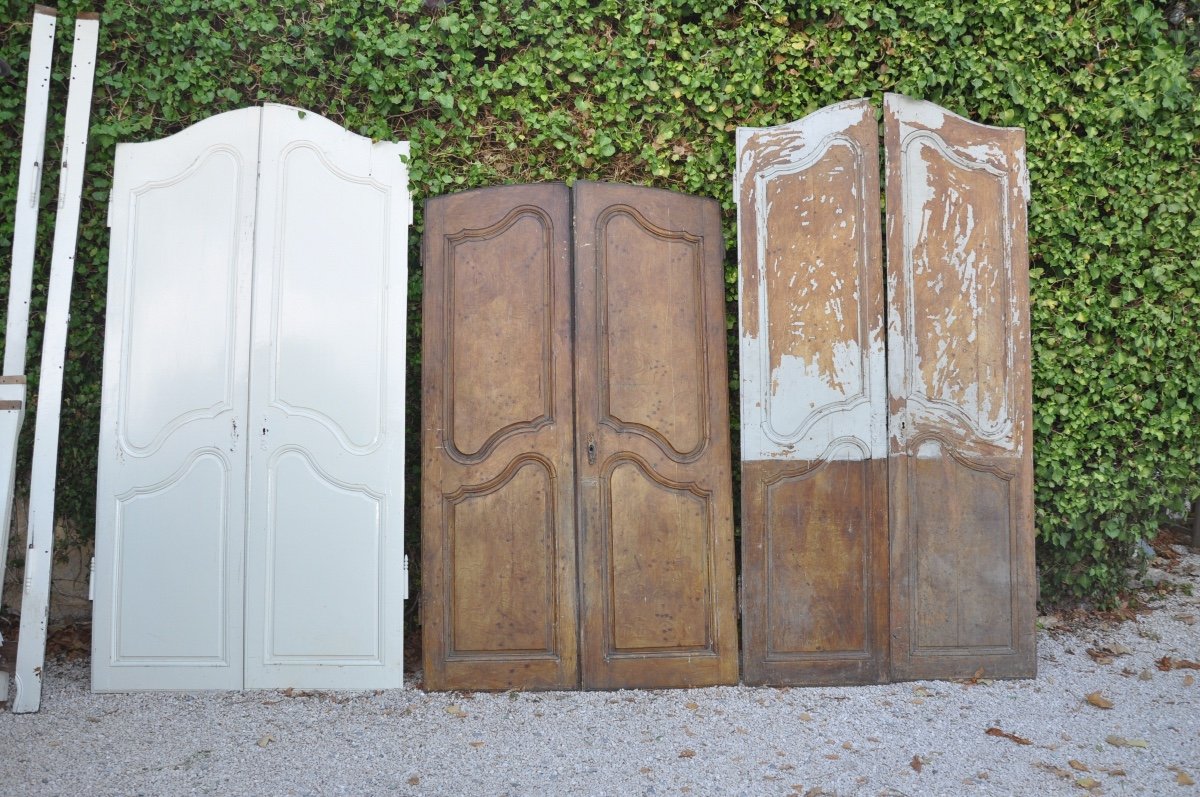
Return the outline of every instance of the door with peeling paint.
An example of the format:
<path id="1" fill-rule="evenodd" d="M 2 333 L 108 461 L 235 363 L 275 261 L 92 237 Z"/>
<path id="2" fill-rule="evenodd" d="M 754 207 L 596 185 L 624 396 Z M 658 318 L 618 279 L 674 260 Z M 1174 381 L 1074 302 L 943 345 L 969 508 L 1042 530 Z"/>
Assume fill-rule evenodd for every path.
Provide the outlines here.
<path id="1" fill-rule="evenodd" d="M 932 105 L 889 93 L 883 110 L 887 159 L 889 456 L 892 594 L 891 600 L 892 670 L 894 678 L 963 678 L 981 671 L 990 677 L 1033 677 L 1036 668 L 1034 538 L 1032 512 L 1031 398 L 1026 217 L 1028 186 L 1022 129 L 983 126 Z"/>
<path id="2" fill-rule="evenodd" d="M 744 679 L 752 684 L 877 682 L 886 679 L 888 577 L 886 411 L 877 124 L 871 103 L 860 99 L 831 106 L 794 123 L 768 128 L 739 128 L 735 185 L 739 210 L 742 502 Z"/>
<path id="3" fill-rule="evenodd" d="M 686 686 L 737 682 L 737 649 L 723 311 L 722 239 L 716 202 L 652 189 L 591 183 L 496 187 L 436 198 L 427 204 L 424 246 L 425 280 L 423 534 L 423 608 L 426 687 L 436 689 L 587 688 Z"/>

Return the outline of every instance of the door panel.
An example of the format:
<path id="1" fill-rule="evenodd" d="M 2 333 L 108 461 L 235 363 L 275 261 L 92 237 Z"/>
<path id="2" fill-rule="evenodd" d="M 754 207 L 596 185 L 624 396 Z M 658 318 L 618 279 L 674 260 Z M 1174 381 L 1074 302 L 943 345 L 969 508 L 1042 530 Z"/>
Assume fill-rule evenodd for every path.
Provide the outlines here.
<path id="1" fill-rule="evenodd" d="M 893 676 L 897 678 L 969 677 L 981 670 L 991 677 L 1031 677 L 1035 674 L 1034 623 L 1035 578 L 1032 490 L 1026 206 L 1028 193 L 1023 130 L 987 127 L 956 116 L 932 104 L 887 94 L 884 117 L 888 167 L 889 326 L 889 470 L 891 483 Z"/>
<path id="2" fill-rule="evenodd" d="M 632 186 L 577 183 L 573 190 L 576 330 L 576 466 L 579 477 L 579 525 L 581 565 L 583 685 L 587 688 L 694 686 L 737 682 L 737 658 L 724 329 L 723 252 L 718 205 L 710 200 Z"/>
<path id="3" fill-rule="evenodd" d="M 739 282 L 740 306 L 744 679 L 751 684 L 826 684 L 882 681 L 887 673 L 888 544 L 886 474 L 886 424 L 882 262 L 879 223 L 878 133 L 873 107 L 864 99 L 833 105 L 794 123 L 763 129 L 743 128 L 738 133 Z"/>
<path id="4" fill-rule="evenodd" d="M 253 108 L 218 115 L 165 140 L 118 147 L 112 202 L 112 232 L 98 474 L 93 686 L 98 691 L 167 688 L 240 688 L 242 684 L 242 609 L 246 463 L 246 404 L 257 153 L 261 109 Z"/>
<path id="5" fill-rule="evenodd" d="M 264 107 L 257 223 L 250 419 L 250 492 L 261 497 L 250 505 L 247 553 L 246 628 L 246 687 L 388 688 L 400 686 L 402 673 L 403 523 L 401 491 L 394 486 L 403 478 L 407 228 L 411 211 L 406 189 L 405 144 L 371 142 L 315 115 L 280 105 Z"/>
<path id="6" fill-rule="evenodd" d="M 424 241 L 424 295 L 422 597 L 425 687 L 432 689 L 573 688 L 579 683 L 575 564 L 571 312 L 569 191 L 561 183 L 482 189 L 428 200 Z"/>

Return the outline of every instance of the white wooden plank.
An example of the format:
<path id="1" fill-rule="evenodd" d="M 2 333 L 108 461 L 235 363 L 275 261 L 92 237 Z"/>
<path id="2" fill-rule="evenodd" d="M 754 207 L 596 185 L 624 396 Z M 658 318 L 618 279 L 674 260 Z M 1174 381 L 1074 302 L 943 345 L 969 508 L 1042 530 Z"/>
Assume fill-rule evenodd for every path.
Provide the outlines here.
<path id="1" fill-rule="evenodd" d="M 25 113 L 16 209 L 14 219 L 12 266 L 8 298 L 3 375 L 21 375 L 25 373 L 25 353 L 34 256 L 36 240 L 52 58 L 57 19 L 53 10 L 37 5 L 34 13 L 26 92 Z"/>
<path id="2" fill-rule="evenodd" d="M 77 239 L 99 25 L 98 14 L 80 14 L 76 21 L 59 190 L 58 210 L 52 254 L 33 455 L 25 574 L 13 710 L 16 714 L 37 711 L 40 706 L 42 668 L 44 664 L 54 529 L 54 506 L 59 427 L 71 285 Z"/>
<path id="3" fill-rule="evenodd" d="M 98 466 L 92 684 L 95 691 L 162 689 L 237 689 L 242 687 L 246 456 L 251 282 L 261 108 L 246 108 L 213 116 L 165 139 L 116 147 Z"/>
<path id="4" fill-rule="evenodd" d="M 12 267 L 9 284 L 3 375 L 0 379 L 0 491 L 0 586 L 4 583 L 9 537 L 18 440 L 24 417 L 25 397 L 25 354 L 34 251 L 35 247 L 51 66 L 57 18 L 54 9 L 35 5 L 28 67 L 22 148 L 14 226 Z M 0 703 L 8 700 L 8 675 L 0 671 Z"/>

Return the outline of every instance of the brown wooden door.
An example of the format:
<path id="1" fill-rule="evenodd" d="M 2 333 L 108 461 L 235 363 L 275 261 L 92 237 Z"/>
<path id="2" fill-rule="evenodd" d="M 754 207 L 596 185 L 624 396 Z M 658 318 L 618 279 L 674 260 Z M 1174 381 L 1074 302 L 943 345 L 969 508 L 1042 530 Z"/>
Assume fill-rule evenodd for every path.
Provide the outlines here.
<path id="1" fill-rule="evenodd" d="M 428 200 L 425 214 L 424 269 L 422 601 L 425 686 L 429 689 L 574 688 L 578 682 L 571 310 L 569 190 L 562 183 L 483 189 Z"/>
<path id="2" fill-rule="evenodd" d="M 649 189 L 580 182 L 571 192 L 563 185 L 512 186 L 450 195 L 427 202 L 424 253 L 423 603 L 425 680 L 430 689 L 597 688 L 735 683 L 737 675 L 731 492 L 723 313 L 722 239 L 716 202 Z"/>
<path id="3" fill-rule="evenodd" d="M 980 670 L 991 677 L 1031 677 L 1035 674 L 1034 621 L 1035 581 L 1032 509 L 1031 407 L 1026 220 L 1027 185 L 1023 130 L 987 127 L 956 116 L 935 105 L 888 94 L 884 116 L 888 172 L 889 453 L 892 584 L 892 672 L 895 679 L 969 677 Z"/>
<path id="4" fill-rule="evenodd" d="M 655 189 L 579 182 L 574 188 L 576 319 L 576 460 L 579 507 L 583 683 L 586 688 L 693 686 L 735 683 L 738 675 L 724 315 L 723 243 L 717 202 Z"/>
<path id="5" fill-rule="evenodd" d="M 887 678 L 888 569 L 886 407 L 877 121 L 869 100 L 857 100 L 830 106 L 794 123 L 767 128 L 739 130 L 736 190 L 739 207 L 742 490 L 742 559 L 743 677 L 748 684 L 832 684 L 881 682 Z"/>

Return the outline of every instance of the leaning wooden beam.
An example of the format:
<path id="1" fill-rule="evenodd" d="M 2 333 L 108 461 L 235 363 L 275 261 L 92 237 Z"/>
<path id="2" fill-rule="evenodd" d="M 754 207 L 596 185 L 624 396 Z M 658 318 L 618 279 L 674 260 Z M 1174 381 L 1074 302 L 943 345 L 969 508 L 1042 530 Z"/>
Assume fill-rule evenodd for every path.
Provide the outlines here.
<path id="1" fill-rule="evenodd" d="M 79 219 L 99 25 L 97 13 L 82 13 L 77 17 L 66 116 L 56 225 L 53 245 L 33 453 L 25 572 L 13 712 L 20 713 L 34 712 L 40 707 L 42 667 L 44 662 L 54 522 L 56 466 L 70 294 Z"/>
<path id="2" fill-rule="evenodd" d="M 4 583 L 9 538 L 18 438 L 23 423 L 25 402 L 25 354 L 33 264 L 37 228 L 50 77 L 57 17 L 54 9 L 35 5 L 27 77 L 25 111 L 17 200 L 14 222 L 12 265 L 9 287 L 3 373 L 0 377 L 0 491 L 0 586 Z M 8 674 L 0 671 L 0 703 L 8 700 Z"/>

